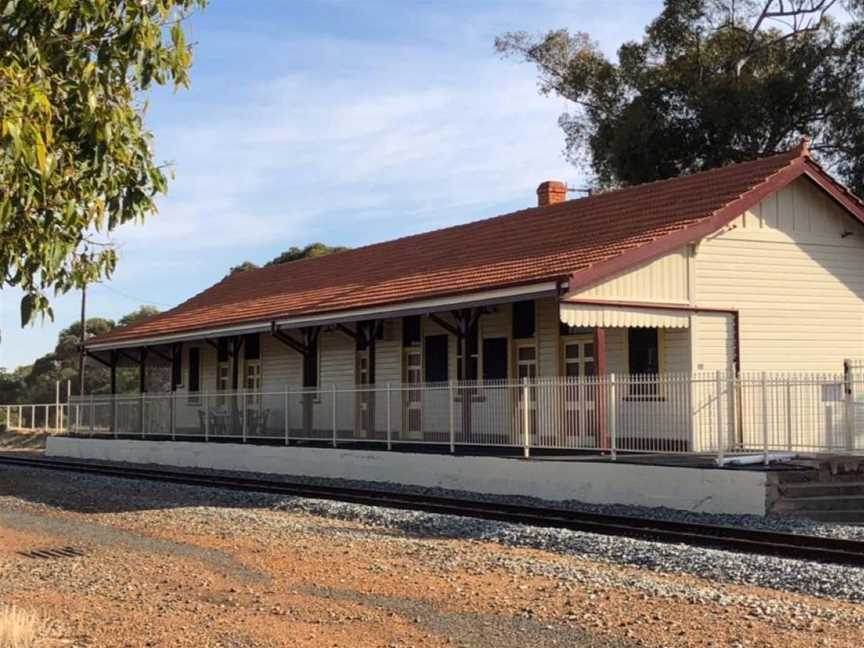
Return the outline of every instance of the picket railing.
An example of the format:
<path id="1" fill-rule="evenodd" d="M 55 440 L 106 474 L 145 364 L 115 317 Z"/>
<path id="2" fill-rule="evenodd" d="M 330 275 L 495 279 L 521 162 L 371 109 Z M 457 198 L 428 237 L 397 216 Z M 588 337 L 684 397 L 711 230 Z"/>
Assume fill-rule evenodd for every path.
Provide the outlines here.
<path id="1" fill-rule="evenodd" d="M 38 403 L 36 404 L 24 404 L 0 405 L 0 425 L 4 425 L 9 430 L 60 432 L 69 428 L 69 403 Z"/>
<path id="2" fill-rule="evenodd" d="M 539 449 L 605 453 L 615 457 L 620 453 L 705 453 L 718 454 L 774 451 L 864 453 L 864 377 L 853 374 L 761 374 L 727 375 L 719 372 L 712 374 L 612 375 L 577 379 L 561 378 L 537 379 L 519 382 L 489 381 L 361 386 L 330 385 L 322 388 L 250 392 L 155 393 L 74 398 L 69 415 L 69 434 L 91 436 L 278 443 L 307 442 L 335 445 L 376 442 L 391 448 L 396 444 L 434 444 L 455 450 L 457 446 L 482 446 L 521 449 L 527 455 Z"/>

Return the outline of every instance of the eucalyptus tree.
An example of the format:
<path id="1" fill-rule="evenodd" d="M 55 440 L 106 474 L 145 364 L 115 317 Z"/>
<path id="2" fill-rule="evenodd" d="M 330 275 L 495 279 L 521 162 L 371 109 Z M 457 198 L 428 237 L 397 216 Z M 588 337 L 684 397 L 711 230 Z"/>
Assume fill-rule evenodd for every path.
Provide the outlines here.
<path id="1" fill-rule="evenodd" d="M 52 316 L 49 293 L 59 294 L 110 275 L 118 262 L 116 252 L 109 243 L 110 233 L 125 222 L 143 220 L 156 210 L 155 198 L 167 188 L 166 168 L 154 159 L 152 136 L 143 122 L 149 90 L 158 85 L 188 86 L 192 54 L 181 23 L 190 12 L 205 5 L 207 0 L 0 0 L 0 281 L 0 289 L 13 287 L 22 289 L 21 318 L 25 324 L 37 313 Z"/>
<path id="2" fill-rule="evenodd" d="M 538 67 L 541 92 L 566 98 L 574 107 L 558 119 L 565 136 L 567 154 L 576 162 L 587 164 L 600 186 L 640 183 L 786 150 L 804 136 L 813 137 L 811 149 L 859 194 L 864 193 L 864 8 L 861 0 L 666 0 L 660 15 L 649 24 L 641 41 L 623 43 L 614 61 L 605 55 L 588 33 L 559 29 L 536 37 L 524 32 L 506 33 L 495 41 L 500 53 L 520 57 Z"/>

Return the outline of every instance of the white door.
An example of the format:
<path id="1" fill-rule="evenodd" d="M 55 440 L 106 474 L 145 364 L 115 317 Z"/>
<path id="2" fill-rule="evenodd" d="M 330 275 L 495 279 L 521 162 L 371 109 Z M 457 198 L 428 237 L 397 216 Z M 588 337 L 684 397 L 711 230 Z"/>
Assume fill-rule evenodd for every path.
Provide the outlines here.
<path id="1" fill-rule="evenodd" d="M 422 351 L 413 349 L 405 352 L 405 381 L 408 387 L 404 394 L 404 418 L 405 436 L 409 439 L 422 439 L 423 435 L 422 424 L 422 390 L 418 387 L 422 385 L 423 378 L 422 365 Z"/>
<path id="2" fill-rule="evenodd" d="M 537 389 L 535 385 L 537 374 L 537 355 L 536 346 L 531 345 L 520 345 L 516 347 L 516 375 L 520 387 L 517 391 L 517 418 L 516 427 L 520 435 L 518 442 L 524 440 L 526 415 L 525 410 L 525 391 L 520 385 L 527 379 L 529 384 L 527 402 L 528 408 L 527 418 L 529 435 L 533 438 L 536 430 Z"/>
<path id="3" fill-rule="evenodd" d="M 595 406 L 597 387 L 592 381 L 596 374 L 595 344 L 592 338 L 566 338 L 562 345 L 564 375 L 568 380 L 565 389 L 564 407 L 565 411 L 564 422 L 567 442 L 588 446 L 596 444 L 597 423 Z"/>

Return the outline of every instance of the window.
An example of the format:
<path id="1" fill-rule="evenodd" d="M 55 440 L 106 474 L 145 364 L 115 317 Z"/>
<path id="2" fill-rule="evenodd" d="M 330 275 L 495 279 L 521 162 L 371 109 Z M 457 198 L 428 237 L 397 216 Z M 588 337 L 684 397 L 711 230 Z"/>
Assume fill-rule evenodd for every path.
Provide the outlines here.
<path id="1" fill-rule="evenodd" d="M 247 360 L 245 366 L 244 383 L 244 387 L 247 392 L 246 397 L 247 406 L 256 406 L 260 404 L 261 377 L 261 365 L 260 360 Z"/>
<path id="2" fill-rule="evenodd" d="M 228 362 L 229 358 L 228 339 L 226 338 L 220 338 L 217 342 L 217 362 L 221 363 Z"/>
<path id="3" fill-rule="evenodd" d="M 230 389 L 230 363 L 226 362 L 219 362 L 217 369 L 217 390 L 226 391 Z"/>
<path id="4" fill-rule="evenodd" d="M 448 356 L 448 335 L 434 335 L 425 337 L 425 382 L 445 382 L 449 380 Z"/>
<path id="5" fill-rule="evenodd" d="M 420 316 L 409 316 L 407 317 L 403 317 L 402 323 L 403 327 L 403 333 L 402 337 L 403 341 L 403 347 L 411 347 L 420 345 L 421 337 L 421 320 Z"/>
<path id="6" fill-rule="evenodd" d="M 476 380 L 478 376 L 479 356 L 479 325 L 475 322 L 468 332 L 464 342 L 460 342 L 457 351 L 457 380 Z M 463 356 L 464 351 L 467 351 L 468 358 L 467 367 L 467 372 Z"/>
<path id="7" fill-rule="evenodd" d="M 516 350 L 516 355 L 517 377 L 520 382 L 525 379 L 532 380 L 536 378 L 537 374 L 537 359 L 536 348 L 532 345 L 526 345 L 524 346 L 518 346 Z"/>
<path id="8" fill-rule="evenodd" d="M 506 380 L 508 376 L 508 340 L 504 337 L 486 338 L 483 341 L 482 351 L 483 365 L 483 381 L 500 380 Z"/>
<path id="9" fill-rule="evenodd" d="M 629 346 L 629 374 L 648 375 L 655 375 L 659 373 L 659 349 L 658 328 L 630 328 L 628 332 Z"/>
<path id="10" fill-rule="evenodd" d="M 244 357 L 247 360 L 260 360 L 260 335 L 256 333 L 245 335 L 243 343 Z"/>
<path id="11" fill-rule="evenodd" d="M 512 319 L 513 327 L 513 339 L 519 339 L 532 338 L 535 334 L 536 325 L 535 310 L 535 302 L 532 300 L 516 302 L 513 305 Z"/>
<path id="12" fill-rule="evenodd" d="M 195 404 L 199 401 L 199 397 L 196 393 L 200 391 L 200 350 L 196 346 L 188 349 L 189 376 L 188 377 L 188 390 L 190 394 L 189 399 L 190 404 Z"/>
<path id="13" fill-rule="evenodd" d="M 660 373 L 660 360 L 659 333 L 657 328 L 640 328 L 628 328 L 628 348 L 629 371 L 630 375 L 647 376 L 655 376 Z M 629 391 L 631 398 L 654 398 L 659 397 L 658 382 L 654 380 L 637 380 L 632 383 Z"/>

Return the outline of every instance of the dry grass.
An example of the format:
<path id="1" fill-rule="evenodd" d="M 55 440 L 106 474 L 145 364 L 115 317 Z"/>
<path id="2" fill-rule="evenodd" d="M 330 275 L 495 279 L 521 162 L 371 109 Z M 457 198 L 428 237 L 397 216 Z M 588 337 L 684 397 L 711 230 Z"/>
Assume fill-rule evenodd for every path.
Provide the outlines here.
<path id="1" fill-rule="evenodd" d="M 0 606 L 0 648 L 30 648 L 36 645 L 42 631 L 43 623 L 38 614 L 12 606 Z"/>

